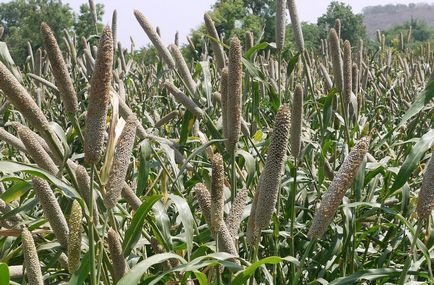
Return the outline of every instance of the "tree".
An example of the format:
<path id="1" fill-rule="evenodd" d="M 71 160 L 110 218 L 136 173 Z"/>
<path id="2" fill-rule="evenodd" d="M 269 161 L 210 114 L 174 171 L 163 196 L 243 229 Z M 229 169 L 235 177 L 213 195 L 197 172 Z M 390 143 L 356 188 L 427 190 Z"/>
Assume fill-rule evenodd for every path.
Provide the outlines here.
<path id="1" fill-rule="evenodd" d="M 358 43 L 359 38 L 366 39 L 367 35 L 366 32 L 366 28 L 363 23 L 363 14 L 354 14 L 352 10 L 351 6 L 345 4 L 337 1 L 332 1 L 329 5 L 326 13 L 319 18 L 317 23 L 320 28 L 322 38 L 327 38 L 330 28 L 334 27 L 336 19 L 340 19 L 341 23 L 341 38 L 344 40 L 348 40 L 354 45 Z"/>
<path id="2" fill-rule="evenodd" d="M 308 49 L 318 50 L 320 46 L 321 39 L 321 35 L 320 30 L 317 24 L 313 24 L 305 22 L 301 22 L 302 28 L 302 30 L 305 44 L 305 48 Z M 289 47 L 294 47 L 295 50 L 295 40 L 293 35 L 293 31 L 291 25 L 288 25 L 286 29 L 286 35 L 287 33 L 286 39 L 289 43 Z"/>
<path id="3" fill-rule="evenodd" d="M 74 17 L 71 9 L 68 4 L 64 4 L 59 0 L 18 0 L 0 4 L 0 15 L 1 23 L 5 28 L 5 40 L 15 61 L 19 66 L 25 63 L 27 55 L 27 42 L 30 42 L 35 49 L 42 45 L 42 39 L 40 31 L 40 25 L 43 21 L 47 22 L 52 29 L 57 38 L 60 38 L 64 29 L 70 29 L 74 21 Z M 62 41 L 58 42 L 63 45 Z"/>
<path id="4" fill-rule="evenodd" d="M 407 35 L 411 29 L 411 38 L 412 44 L 406 42 L 407 47 L 412 45 L 421 43 L 429 41 L 432 41 L 434 33 L 434 27 L 430 26 L 425 22 L 412 19 L 405 24 L 396 26 L 392 28 L 385 32 L 386 41 L 390 43 L 395 47 L 399 47 L 400 42 L 401 32 L 404 36 L 406 41 Z"/>
<path id="5" fill-rule="evenodd" d="M 74 29 L 77 37 L 79 40 L 82 36 L 88 39 L 91 36 L 96 34 L 95 25 L 94 25 L 90 11 L 89 5 L 87 3 L 80 6 L 80 13 L 76 19 L 74 25 Z M 97 19 L 98 20 L 97 27 L 99 32 L 103 30 L 102 18 L 104 14 L 104 5 L 99 3 L 96 5 Z M 98 39 L 94 37 L 89 39 L 89 43 L 92 45 L 97 44 Z M 81 40 L 80 43 L 81 46 Z"/>
<path id="6" fill-rule="evenodd" d="M 274 42 L 275 32 L 274 24 L 275 22 L 275 0 L 225 0 L 219 0 L 212 8 L 210 15 L 214 22 L 218 33 L 223 36 L 222 41 L 228 43 L 232 36 L 236 35 L 243 42 L 245 38 L 246 31 L 252 32 L 256 41 L 260 36 L 262 41 Z M 190 56 L 198 57 L 203 50 L 203 40 L 207 33 L 203 24 L 200 28 L 192 32 L 191 36 L 194 43 L 199 52 L 199 54 L 192 54 L 192 51 L 188 50 L 185 52 Z"/>

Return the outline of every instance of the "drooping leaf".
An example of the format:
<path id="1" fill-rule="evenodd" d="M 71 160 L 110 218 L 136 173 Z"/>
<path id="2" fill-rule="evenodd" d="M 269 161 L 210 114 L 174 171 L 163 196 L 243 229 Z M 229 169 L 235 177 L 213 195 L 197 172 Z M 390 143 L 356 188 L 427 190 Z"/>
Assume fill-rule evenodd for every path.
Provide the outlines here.
<path id="1" fill-rule="evenodd" d="M 137 210 L 132 220 L 131 224 L 126 231 L 122 247 L 123 248 L 124 256 L 127 257 L 130 253 L 134 246 L 140 238 L 143 226 L 144 221 L 148 213 L 151 209 L 154 204 L 161 199 L 162 195 L 154 195 L 147 198 L 141 205 Z"/>

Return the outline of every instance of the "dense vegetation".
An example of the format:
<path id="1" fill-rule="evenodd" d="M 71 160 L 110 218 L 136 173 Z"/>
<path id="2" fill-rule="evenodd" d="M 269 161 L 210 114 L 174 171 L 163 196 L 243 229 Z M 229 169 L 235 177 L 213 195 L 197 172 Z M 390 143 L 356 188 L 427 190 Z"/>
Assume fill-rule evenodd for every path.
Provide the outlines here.
<path id="1" fill-rule="evenodd" d="M 319 47 L 308 46 L 293 0 L 279 1 L 274 6 L 274 37 L 267 40 L 247 32 L 243 47 L 236 33 L 221 37 L 212 13 L 205 15 L 201 36 L 184 48 L 195 56 L 185 58 L 176 44 L 165 47 L 154 27 L 139 10 L 134 15 L 155 48 L 144 51 L 153 55 L 143 59 L 143 52 L 123 50 L 116 45 L 117 23 L 114 17 L 111 27 L 98 26 L 97 7 L 94 1 L 82 13 L 89 13 L 90 34 L 80 40 L 73 32 L 60 35 L 45 22 L 38 27 L 41 46 L 30 44 L 22 66 L 17 66 L 5 43 L 0 41 L 0 89 L 2 94 L 0 140 L 0 284 L 193 284 L 383 284 L 432 283 L 431 253 L 434 246 L 432 226 L 434 159 L 430 159 L 434 139 L 432 101 L 434 94 L 434 55 L 428 42 L 414 47 L 412 30 L 400 35 L 398 47 L 386 39 L 386 34 L 378 32 L 378 42 L 372 43 L 365 39 L 344 40 L 346 22 L 335 19 L 327 34 L 318 33 Z M 285 17 L 288 10 L 292 21 L 288 32 Z"/>

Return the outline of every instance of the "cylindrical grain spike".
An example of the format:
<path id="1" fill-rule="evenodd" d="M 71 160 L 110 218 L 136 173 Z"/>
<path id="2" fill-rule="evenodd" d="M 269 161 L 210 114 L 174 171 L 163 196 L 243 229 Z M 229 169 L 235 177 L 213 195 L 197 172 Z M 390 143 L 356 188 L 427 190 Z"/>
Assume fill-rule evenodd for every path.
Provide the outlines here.
<path id="1" fill-rule="evenodd" d="M 346 40 L 344 44 L 344 50 L 343 71 L 344 78 L 343 87 L 343 101 L 346 114 L 348 117 L 350 108 L 349 107 L 351 99 L 352 87 L 352 63 L 351 46 L 350 42 Z"/>
<path id="2" fill-rule="evenodd" d="M 204 116 L 204 111 L 200 108 L 196 104 L 192 99 L 187 96 L 180 90 L 171 82 L 167 80 L 166 80 L 164 84 L 164 87 L 168 89 L 169 92 L 173 95 L 176 100 L 177 101 L 183 105 L 188 110 L 200 119 Z"/>
<path id="3" fill-rule="evenodd" d="M 26 228 L 24 228 L 21 235 L 22 239 L 22 249 L 24 257 L 24 266 L 26 270 L 27 279 L 29 285 L 44 285 L 41 269 L 40 263 L 38 257 L 37 251 L 35 245 L 31 232 Z"/>
<path id="4" fill-rule="evenodd" d="M 251 31 L 247 31 L 245 34 L 245 50 L 246 52 L 254 46 L 254 40 L 253 33 Z"/>
<path id="5" fill-rule="evenodd" d="M 291 21 L 291 24 L 296 44 L 297 44 L 298 50 L 300 52 L 304 50 L 304 39 L 302 30 L 295 1 L 296 0 L 288 0 L 287 4 Z"/>
<path id="6" fill-rule="evenodd" d="M 294 93 L 292 109 L 291 120 L 291 133 L 290 137 L 291 147 L 291 153 L 296 160 L 299 157 L 301 148 L 301 134 L 302 128 L 303 106 L 303 89 L 301 85 L 297 85 Z"/>
<path id="7" fill-rule="evenodd" d="M 114 283 L 118 282 L 125 274 L 128 270 L 128 266 L 122 252 L 122 245 L 119 234 L 111 228 L 109 228 L 107 238 L 107 240 L 109 247 L 110 254 L 113 266 L 113 272 L 114 276 L 113 277 Z"/>
<path id="8" fill-rule="evenodd" d="M 255 218 L 255 228 L 256 232 L 266 228 L 269 224 L 277 201 L 278 193 L 285 165 L 288 142 L 290 134 L 290 122 L 291 118 L 289 107 L 283 104 L 277 112 L 271 140 L 264 169 L 260 175 L 259 186 L 259 191 L 255 194 L 259 195 L 256 209 Z"/>
<path id="9" fill-rule="evenodd" d="M 246 207 L 246 204 L 248 196 L 248 189 L 244 189 L 238 193 L 234 201 L 230 211 L 229 215 L 226 220 L 226 224 L 230 234 L 235 241 L 238 237 L 238 233 L 241 221 L 242 221 L 243 213 Z"/>
<path id="10" fill-rule="evenodd" d="M 225 53 L 221 44 L 215 41 L 216 40 L 221 41 L 213 21 L 208 13 L 205 13 L 204 16 L 205 25 L 208 33 L 213 39 L 211 39 L 211 44 L 214 54 L 214 58 L 217 64 L 218 69 L 222 70 L 225 66 Z"/>
<path id="11" fill-rule="evenodd" d="M 285 41 L 286 16 L 286 0 L 277 0 L 276 3 L 276 32 L 275 30 L 276 36 L 276 45 L 277 51 L 281 52 L 283 49 Z"/>
<path id="12" fill-rule="evenodd" d="M 44 22 L 41 25 L 41 30 L 45 49 L 51 65 L 53 71 L 53 75 L 57 86 L 58 87 L 60 96 L 63 102 L 66 113 L 72 115 L 76 114 L 78 107 L 78 102 L 77 97 L 68 69 L 64 60 L 56 39 L 50 27 Z"/>
<path id="13" fill-rule="evenodd" d="M 30 124 L 42 133 L 44 133 L 50 130 L 49 123 L 47 119 L 30 95 L 29 95 L 27 91 L 19 82 L 4 64 L 0 61 L 0 89 L 2 89 L 7 98 L 22 115 L 27 119 Z"/>
<path id="14" fill-rule="evenodd" d="M 211 214 L 211 197 L 210 193 L 206 187 L 206 186 L 201 183 L 194 185 L 194 191 L 203 215 L 212 233 L 215 234 L 212 227 L 210 226 L 212 221 Z M 223 223 L 217 234 L 218 242 L 220 251 L 226 252 L 234 255 L 238 255 L 236 248 L 231 235 L 225 223 Z"/>
<path id="15" fill-rule="evenodd" d="M 20 139 L 16 137 L 8 132 L 3 128 L 0 128 L 0 140 L 4 141 L 7 145 L 11 146 L 22 152 L 26 154 L 28 154 L 28 152 L 25 146 Z"/>
<path id="16" fill-rule="evenodd" d="M 40 167 L 54 175 L 58 174 L 59 170 L 49 155 L 44 149 L 33 132 L 26 127 L 18 127 L 18 134 L 24 145 L 29 154 L 39 167 Z"/>
<path id="17" fill-rule="evenodd" d="M 91 86 L 89 91 L 85 133 L 84 136 L 84 145 L 85 161 L 90 164 L 93 164 L 99 161 L 103 151 L 104 135 L 106 131 L 106 119 L 108 107 L 110 100 L 110 91 L 112 76 L 113 50 L 112 35 L 109 27 L 106 27 L 104 30 L 100 40 L 94 73 L 91 80 Z"/>
<path id="18" fill-rule="evenodd" d="M 175 67 L 175 63 L 170 53 L 161 40 L 160 36 L 158 34 L 151 24 L 149 22 L 145 16 L 139 11 L 138 10 L 134 10 L 134 14 L 137 20 L 157 50 L 160 57 L 167 64 L 170 69 L 174 69 Z"/>
<path id="19" fill-rule="evenodd" d="M 117 41 L 117 12 L 116 8 L 113 12 L 112 17 L 112 23 L 111 28 L 112 32 L 113 44 L 113 49 L 114 53 L 116 51 Z"/>
<path id="20" fill-rule="evenodd" d="M 226 67 L 222 69 L 221 76 L 220 90 L 221 92 L 221 104 L 222 116 L 223 134 L 224 138 L 227 138 L 228 134 L 228 120 L 227 116 L 228 112 L 228 94 L 227 96 L 228 89 L 227 91 L 228 85 L 228 68 Z"/>
<path id="21" fill-rule="evenodd" d="M 107 208 L 114 208 L 116 205 L 120 197 L 127 173 L 128 167 L 134 144 L 137 126 L 136 121 L 137 120 L 135 116 L 130 116 L 127 120 L 124 128 L 119 138 L 119 141 L 116 147 L 113 159 L 113 164 L 111 169 L 106 187 L 106 194 L 104 197 L 104 203 Z"/>
<path id="22" fill-rule="evenodd" d="M 157 122 L 156 122 L 154 127 L 157 128 L 159 128 L 164 125 L 171 121 L 171 120 L 179 117 L 180 115 L 180 111 L 176 110 L 174 110 L 162 118 Z"/>
<path id="23" fill-rule="evenodd" d="M 340 41 L 335 29 L 332 28 L 330 31 L 329 38 L 331 50 L 332 64 L 333 66 L 334 78 L 336 86 L 339 92 L 343 92 L 343 65 L 341 55 Z"/>
<path id="24" fill-rule="evenodd" d="M 211 196 L 208 190 L 204 184 L 200 183 L 199 183 L 195 185 L 193 189 L 199 205 L 205 220 L 208 225 L 210 226 L 212 221 L 211 216 Z"/>
<path id="25" fill-rule="evenodd" d="M 67 223 L 63 213 L 53 192 L 48 183 L 44 180 L 35 176 L 32 180 L 33 184 L 33 188 L 37 197 L 41 204 L 44 214 L 48 221 L 59 243 L 66 249 L 68 244 L 68 236 L 69 232 Z"/>
<path id="26" fill-rule="evenodd" d="M 140 199 L 129 185 L 125 182 L 124 182 L 122 190 L 122 196 L 132 208 L 133 210 L 137 210 L 140 206 L 142 203 L 142 201 Z"/>
<path id="27" fill-rule="evenodd" d="M 357 95 L 359 91 L 359 71 L 358 67 L 356 63 L 353 63 L 352 70 L 352 91 L 357 97 Z"/>
<path id="28" fill-rule="evenodd" d="M 259 242 L 260 232 L 255 229 L 255 223 L 256 218 L 255 214 L 257 210 L 258 201 L 259 195 L 259 187 L 257 187 L 256 192 L 255 192 L 248 221 L 246 233 L 246 239 L 248 244 L 252 246 L 256 245 Z"/>
<path id="29" fill-rule="evenodd" d="M 178 30 L 175 34 L 174 43 L 178 48 L 179 46 L 179 34 Z"/>
<path id="30" fill-rule="evenodd" d="M 91 180 L 90 182 L 90 177 L 87 172 L 86 168 L 81 165 L 77 165 L 75 169 L 75 174 L 78 186 L 78 190 L 80 194 L 86 203 L 89 209 L 90 207 L 90 186 Z M 98 212 L 95 201 L 94 202 L 94 214 L 93 212 L 94 218 L 94 222 L 97 226 L 99 222 L 98 216 Z"/>
<path id="31" fill-rule="evenodd" d="M 227 149 L 230 154 L 234 154 L 235 152 L 238 141 L 241 128 L 241 122 L 242 98 L 241 94 L 242 90 L 242 50 L 239 39 L 236 37 L 232 37 L 229 53 L 228 74 L 227 99 L 227 133 Z"/>
<path id="32" fill-rule="evenodd" d="M 432 210 L 434 207 L 434 151 L 428 163 L 423 176 L 422 185 L 418 197 L 417 207 L 416 211 L 420 219 L 427 219 L 431 214 Z"/>
<path id="33" fill-rule="evenodd" d="M 335 174 L 327 192 L 323 196 L 319 207 L 315 214 L 314 219 L 307 235 L 311 238 L 320 238 L 326 231 L 328 227 L 333 220 L 335 214 L 347 190 L 351 185 L 356 174 L 369 148 L 369 137 L 365 137 L 360 139 L 360 140 L 348 155 L 338 171 Z"/>
<path id="34" fill-rule="evenodd" d="M 177 68 L 183 80 L 190 92 L 193 96 L 195 95 L 197 86 L 191 75 L 191 73 L 188 67 L 182 54 L 177 45 L 173 44 L 171 46 L 170 44 L 170 49 L 174 57 Z"/>
<path id="35" fill-rule="evenodd" d="M 69 220 L 69 225 L 68 250 L 68 269 L 71 274 L 75 272 L 79 267 L 80 263 L 81 245 L 81 241 L 82 237 L 81 234 L 82 214 L 82 210 L 80 204 L 75 199 L 73 202 L 71 213 Z"/>
<path id="36" fill-rule="evenodd" d="M 218 232 L 224 222 L 223 218 L 224 216 L 224 172 L 223 159 L 221 155 L 217 153 L 218 154 L 214 154 L 212 161 L 212 174 L 211 197 L 211 225 L 214 231 L 214 232 Z"/>

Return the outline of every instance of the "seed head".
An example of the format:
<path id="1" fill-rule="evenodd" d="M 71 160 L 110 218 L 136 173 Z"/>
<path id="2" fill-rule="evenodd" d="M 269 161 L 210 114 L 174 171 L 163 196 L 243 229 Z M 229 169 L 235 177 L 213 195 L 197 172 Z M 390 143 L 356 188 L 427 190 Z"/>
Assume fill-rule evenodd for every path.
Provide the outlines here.
<path id="1" fill-rule="evenodd" d="M 24 228 L 21 235 L 22 239 L 22 249 L 24 257 L 24 266 L 26 270 L 27 274 L 28 284 L 35 285 L 43 285 L 44 283 L 43 279 L 40 265 L 37 252 L 33 238 L 31 232 L 26 228 Z"/>
<path id="2" fill-rule="evenodd" d="M 221 41 L 213 21 L 208 13 L 205 13 L 204 16 L 205 25 L 208 33 L 213 39 L 211 39 L 211 44 L 214 54 L 215 60 L 217 64 L 217 66 L 220 70 L 224 68 L 226 64 L 225 63 L 225 53 L 223 49 L 222 45 L 214 40 L 215 39 Z"/>
<path id="3" fill-rule="evenodd" d="M 59 243 L 66 249 L 68 244 L 68 236 L 69 232 L 67 223 L 63 213 L 53 192 L 48 183 L 44 180 L 38 177 L 34 177 L 32 180 L 33 184 L 33 188 L 37 197 L 41 204 L 44 214 L 48 221 Z"/>
<path id="4" fill-rule="evenodd" d="M 29 154 L 39 167 L 40 167 L 54 175 L 58 174 L 59 170 L 49 155 L 42 146 L 38 140 L 35 134 L 27 127 L 22 126 L 18 128 L 18 134 L 25 147 Z"/>
<path id="5" fill-rule="evenodd" d="M 69 223 L 69 227 L 68 248 L 68 269 L 71 274 L 75 272 L 78 268 L 80 264 L 81 245 L 81 241 L 82 237 L 81 234 L 82 214 L 82 210 L 80 204 L 75 199 L 73 202 Z"/>
<path id="6" fill-rule="evenodd" d="M 295 41 L 297 45 L 299 52 L 303 51 L 304 49 L 304 39 L 298 15 L 298 13 L 296 5 L 295 0 L 288 0 L 287 4 L 290 16 L 291 21 L 291 25 L 293 30 Z"/>
<path id="7" fill-rule="evenodd" d="M 350 152 L 336 174 L 335 174 L 327 192 L 323 196 L 319 207 L 315 214 L 314 219 L 307 235 L 311 238 L 320 238 L 325 232 L 332 221 L 337 210 L 347 190 L 351 185 L 356 174 L 369 148 L 369 137 L 362 138 Z"/>
<path id="8" fill-rule="evenodd" d="M 282 51 L 285 41 L 286 16 L 286 0 L 277 0 L 276 3 L 276 46 L 278 51 Z"/>
<path id="9" fill-rule="evenodd" d="M 226 220 L 227 227 L 234 241 L 238 238 L 238 233 L 244 210 L 245 210 L 248 194 L 248 189 L 243 189 L 243 190 L 239 192 L 234 201 L 230 211 L 229 215 Z"/>
<path id="10" fill-rule="evenodd" d="M 14 76 L 4 64 L 0 61 L 0 88 L 4 93 L 11 104 L 27 119 L 30 124 L 42 133 L 46 132 L 50 129 L 48 120 L 47 119 L 33 99 L 28 93 L 27 91 Z"/>
<path id="11" fill-rule="evenodd" d="M 291 124 L 291 140 L 290 138 L 291 146 L 291 152 L 294 158 L 298 158 L 300 153 L 301 147 L 301 134 L 302 128 L 303 106 L 303 89 L 301 85 L 297 85 L 294 94 L 292 109 Z"/>
<path id="12" fill-rule="evenodd" d="M 343 69 L 344 79 L 344 84 L 343 89 L 344 87 L 343 93 L 344 91 L 343 98 L 344 105 L 346 112 L 346 114 L 349 115 L 348 111 L 351 98 L 352 88 L 352 61 L 351 46 L 350 42 L 346 40 L 344 44 L 344 59 L 343 63 L 344 71 Z"/>
<path id="13" fill-rule="evenodd" d="M 339 92 L 343 91 L 343 65 L 341 55 L 340 41 L 337 33 L 335 29 L 331 28 L 333 29 L 330 29 L 329 39 L 331 51 L 332 62 L 334 75 L 335 79 L 334 78 L 335 82 L 337 88 Z"/>
<path id="14" fill-rule="evenodd" d="M 213 155 L 212 162 L 212 174 L 211 197 L 211 220 L 212 218 L 211 224 L 214 231 L 218 232 L 224 222 L 223 218 L 224 214 L 224 173 L 223 160 L 221 155 L 217 153 Z"/>
<path id="15" fill-rule="evenodd" d="M 127 120 L 118 142 L 114 155 L 112 168 L 111 168 L 108 180 L 106 187 L 106 194 L 104 198 L 104 203 L 107 208 L 114 208 L 119 200 L 125 180 L 134 144 L 137 126 L 136 122 L 137 120 L 135 116 L 130 116 Z"/>
<path id="16" fill-rule="evenodd" d="M 171 46 L 170 44 L 170 49 L 174 57 L 177 68 L 183 80 L 187 86 L 187 87 L 192 95 L 195 95 L 197 86 L 191 75 L 191 73 L 189 69 L 181 52 L 176 44 L 172 44 Z"/>
<path id="17" fill-rule="evenodd" d="M 255 195 L 259 195 L 257 203 L 256 213 L 250 213 L 255 216 L 255 230 L 256 232 L 266 228 L 269 224 L 276 204 L 279 189 L 284 169 L 286 158 L 287 147 L 290 134 L 290 109 L 284 104 L 277 112 L 271 140 L 264 169 L 260 176 L 259 185 L 259 190 Z"/>
<path id="18" fill-rule="evenodd" d="M 56 85 L 59 89 L 59 93 L 63 102 L 66 113 L 71 114 L 75 114 L 78 109 L 78 102 L 77 97 L 68 69 L 64 60 L 56 39 L 50 27 L 44 21 L 41 25 L 41 29 L 44 45 L 46 51 L 53 71 L 53 75 L 55 79 Z"/>
<path id="19" fill-rule="evenodd" d="M 427 219 L 430 215 L 434 206 L 434 156 L 434 151 L 427 165 L 425 172 L 423 176 L 422 185 L 419 193 L 417 205 L 417 209 L 416 210 L 419 218 L 423 219 Z"/>
<path id="20" fill-rule="evenodd" d="M 108 231 L 108 236 L 107 236 L 110 254 L 113 265 L 113 271 L 114 275 L 113 278 L 115 283 L 118 281 L 124 276 L 128 269 L 128 266 L 122 252 L 122 245 L 119 234 L 114 230 L 110 227 Z"/>
<path id="21" fill-rule="evenodd" d="M 241 109 L 242 99 L 241 95 L 242 89 L 242 50 L 239 39 L 236 37 L 232 37 L 229 54 L 228 73 L 227 102 L 227 129 L 228 133 L 227 140 L 227 148 L 229 153 L 232 154 L 235 152 L 238 141 L 241 128 Z"/>
<path id="22" fill-rule="evenodd" d="M 104 136 L 106 129 L 106 121 L 108 106 L 110 102 L 110 91 L 112 76 L 113 52 L 112 34 L 109 27 L 106 27 L 101 37 L 96 60 L 95 65 L 94 73 L 91 80 L 91 85 L 88 98 L 88 104 L 86 122 L 86 127 L 84 137 L 84 145 L 85 161 L 90 164 L 98 162 L 102 154 L 102 149 L 104 141 Z"/>
<path id="23" fill-rule="evenodd" d="M 196 116 L 196 117 L 201 118 L 204 116 L 204 112 L 192 99 L 187 96 L 180 90 L 171 82 L 167 79 L 164 84 L 164 87 L 173 95 L 176 100 L 177 101 L 183 105 L 188 110 Z"/>
<path id="24" fill-rule="evenodd" d="M 160 36 L 149 22 L 145 16 L 139 11 L 138 10 L 134 10 L 134 14 L 137 20 L 157 50 L 160 57 L 168 66 L 171 70 L 175 68 L 175 63 L 170 53 L 161 40 Z"/>

